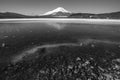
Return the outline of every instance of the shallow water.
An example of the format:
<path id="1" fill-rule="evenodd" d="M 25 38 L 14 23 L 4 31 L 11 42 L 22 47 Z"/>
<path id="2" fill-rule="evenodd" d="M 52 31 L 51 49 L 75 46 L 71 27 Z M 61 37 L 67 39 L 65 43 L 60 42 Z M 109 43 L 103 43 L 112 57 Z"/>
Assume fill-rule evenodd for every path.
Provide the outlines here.
<path id="1" fill-rule="evenodd" d="M 20 79 L 25 80 L 35 80 L 47 78 L 49 79 L 59 75 L 58 74 L 63 73 L 64 73 L 64 75 L 60 75 L 58 76 L 60 77 L 69 80 L 81 79 L 88 80 L 108 80 L 113 79 L 115 80 L 120 79 L 120 53 L 119 55 L 120 49 L 120 25 L 119 21 L 107 21 L 97 20 L 99 21 L 91 20 L 63 20 L 34 20 L 30 19 L 32 20 L 4 20 L 0 21 L 0 64 L 6 64 L 2 66 L 0 66 L 0 79 L 3 80 L 7 80 L 5 79 L 12 80 Z M 54 76 L 53 73 L 49 73 L 43 73 L 43 71 L 46 72 L 46 70 L 51 70 L 55 71 L 54 69 L 58 70 Z M 71 72 L 68 70 L 73 68 L 70 66 L 77 66 L 79 67 L 79 69 L 75 68 L 79 71 L 77 74 L 75 69 L 71 70 L 75 72 Z M 70 76 L 67 74 L 72 74 L 70 73 L 74 73 L 76 74 L 74 74 Z M 79 72 L 83 73 L 85 75 L 79 75 L 80 74 Z M 60 66 L 63 66 L 62 69 L 61 68 Z M 62 71 L 59 70 L 63 70 L 62 73 L 60 72 Z M 49 76 L 50 77 L 46 76 L 49 74 Z M 69 71 L 66 73 L 64 72 Z M 66 75 L 67 77 L 63 76 Z M 80 77 L 75 77 L 78 76 Z M 91 76 L 86 76 L 89 75 Z M 58 78 L 57 76 L 56 79 Z M 32 79 L 35 78 L 37 79 Z"/>
<path id="2" fill-rule="evenodd" d="M 24 20 L 18 21 L 17 20 L 15 21 L 3 23 L 0 23 L 0 48 L 1 48 L 0 52 L 0 56 L 2 60 L 0 60 L 0 62 L 4 61 L 3 59 L 5 59 L 5 61 L 14 55 L 19 54 L 23 51 L 31 47 L 38 45 L 50 44 L 54 43 L 74 43 L 86 40 L 93 40 L 106 41 L 110 42 L 119 43 L 120 39 L 120 25 L 113 24 L 109 23 L 105 24 L 99 24 L 81 23 L 75 23 L 75 21 L 71 22 L 67 21 L 67 23 L 62 20 L 55 22 L 57 21 L 52 21 L 40 20 L 42 21 L 37 20 L 37 22 L 33 20 L 33 22 L 31 19 L 31 22 L 23 21 Z"/>

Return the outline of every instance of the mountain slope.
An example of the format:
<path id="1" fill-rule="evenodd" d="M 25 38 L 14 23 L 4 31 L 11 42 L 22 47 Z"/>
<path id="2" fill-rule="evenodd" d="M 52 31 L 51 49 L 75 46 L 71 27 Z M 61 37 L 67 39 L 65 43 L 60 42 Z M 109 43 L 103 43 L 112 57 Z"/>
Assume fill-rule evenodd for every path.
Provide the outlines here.
<path id="1" fill-rule="evenodd" d="M 63 17 L 68 18 L 92 18 L 97 19 L 95 18 L 100 19 L 120 19 L 120 12 L 116 12 L 106 13 L 95 14 L 87 13 L 73 13 L 64 9 L 65 8 L 59 7 L 42 15 L 38 16 L 33 16 L 35 15 L 31 16 L 25 15 L 17 13 L 10 12 L 0 13 L 0 19 L 9 18 L 65 18 Z"/>
<path id="2" fill-rule="evenodd" d="M 21 14 L 10 12 L 6 12 L 4 13 L 0 13 L 0 18 L 23 18 L 28 16 L 26 16 Z"/>
<path id="3" fill-rule="evenodd" d="M 42 15 L 47 15 L 57 17 L 66 17 L 70 15 L 71 13 L 72 12 L 68 11 L 61 7 L 59 7 L 51 11 L 47 12 L 44 14 Z"/>
<path id="4" fill-rule="evenodd" d="M 67 17 L 72 18 L 94 18 L 107 19 L 120 19 L 120 12 L 114 12 L 110 13 L 104 13 L 98 14 L 84 13 L 74 13 Z"/>

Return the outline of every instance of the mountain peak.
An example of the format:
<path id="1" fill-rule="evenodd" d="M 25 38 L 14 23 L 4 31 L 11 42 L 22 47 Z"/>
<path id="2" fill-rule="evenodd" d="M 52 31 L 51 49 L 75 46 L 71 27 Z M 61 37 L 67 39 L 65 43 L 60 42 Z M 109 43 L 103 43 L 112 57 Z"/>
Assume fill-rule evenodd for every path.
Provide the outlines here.
<path id="1" fill-rule="evenodd" d="M 66 10 L 62 7 L 59 7 L 55 9 L 44 14 L 45 15 L 49 15 L 59 12 L 68 13 L 72 13 Z"/>
<path id="2" fill-rule="evenodd" d="M 66 10 L 62 7 L 59 7 L 55 9 L 53 9 L 57 12 L 70 12 Z"/>

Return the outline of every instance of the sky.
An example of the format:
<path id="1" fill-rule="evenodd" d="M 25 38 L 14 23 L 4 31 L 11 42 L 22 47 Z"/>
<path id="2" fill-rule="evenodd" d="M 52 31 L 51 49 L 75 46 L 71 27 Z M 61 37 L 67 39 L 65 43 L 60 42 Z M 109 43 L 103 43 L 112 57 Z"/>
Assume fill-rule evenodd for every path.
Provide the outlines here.
<path id="1" fill-rule="evenodd" d="M 91 13 L 98 13 L 113 12 L 120 11 L 120 0 L 0 0 L 0 12 L 15 12 L 28 15 L 40 15 L 52 10 L 58 7 L 62 7 L 69 11 L 74 12 Z"/>

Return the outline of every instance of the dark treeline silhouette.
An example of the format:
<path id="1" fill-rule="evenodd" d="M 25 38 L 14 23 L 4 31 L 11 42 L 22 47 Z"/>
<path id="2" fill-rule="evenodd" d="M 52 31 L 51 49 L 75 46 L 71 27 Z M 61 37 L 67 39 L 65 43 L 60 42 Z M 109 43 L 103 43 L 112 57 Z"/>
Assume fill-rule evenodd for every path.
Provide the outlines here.
<path id="1" fill-rule="evenodd" d="M 0 19 L 9 18 L 87 18 L 100 19 L 120 19 L 120 12 L 104 13 L 98 14 L 84 13 L 71 13 L 71 14 L 66 16 L 65 14 L 66 17 L 63 17 L 56 15 L 40 15 L 42 16 L 36 15 L 35 16 L 33 15 L 34 16 L 20 14 L 18 13 L 8 12 L 4 12 L 6 13 L 0 13 Z M 64 16 L 64 14 L 62 15 Z"/>

